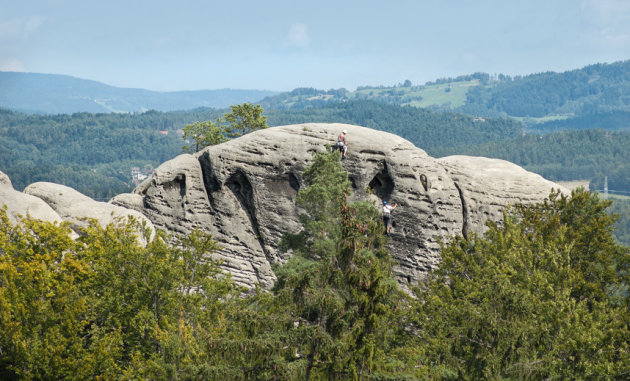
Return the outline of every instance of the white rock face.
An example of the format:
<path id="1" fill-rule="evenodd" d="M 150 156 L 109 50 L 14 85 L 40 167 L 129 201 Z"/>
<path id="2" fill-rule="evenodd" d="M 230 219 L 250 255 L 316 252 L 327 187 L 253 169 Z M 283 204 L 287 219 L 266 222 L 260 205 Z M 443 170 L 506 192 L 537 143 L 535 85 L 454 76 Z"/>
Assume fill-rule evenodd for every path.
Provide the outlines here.
<path id="1" fill-rule="evenodd" d="M 486 220 L 501 221 L 503 207 L 513 204 L 538 202 L 547 197 L 552 188 L 568 192 L 560 186 L 509 162 L 478 157 L 454 156 L 436 159 L 404 139 L 392 134 L 352 125 L 315 123 L 268 128 L 204 150 L 194 155 L 184 154 L 162 164 L 151 177 L 137 187 L 132 194 L 119 194 L 108 203 L 98 202 L 66 186 L 49 183 L 33 183 L 22 192 L 14 190 L 8 177 L 0 172 L 0 205 L 6 204 L 10 215 L 20 214 L 51 221 L 67 221 L 80 226 L 85 225 L 83 218 L 94 218 L 104 226 L 118 217 L 133 216 L 153 227 L 184 235 L 196 228 L 211 233 L 223 247 L 217 255 L 237 283 L 251 288 L 259 284 L 268 289 L 276 279 L 271 266 L 285 261 L 290 254 L 279 252 L 278 243 L 284 232 L 296 233 L 302 228 L 298 220 L 299 209 L 295 202 L 299 189 L 304 186 L 302 173 L 312 162 L 313 154 L 335 143 L 337 135 L 347 129 L 348 157 L 342 162 L 352 182 L 354 200 L 372 200 L 379 208 L 382 200 L 399 204 L 392 214 L 394 222 L 389 247 L 395 263 L 394 273 L 402 286 L 422 279 L 431 270 L 437 267 L 440 261 L 439 240 L 445 241 L 455 235 L 484 232 Z"/>
<path id="2" fill-rule="evenodd" d="M 84 219 L 89 218 L 95 219 L 103 226 L 113 222 L 117 219 L 123 218 L 133 217 L 142 223 L 143 221 L 153 232 L 154 228 L 152 222 L 139 212 L 115 205 L 96 201 L 69 187 L 63 185 L 45 182 L 38 182 L 32 184 L 25 188 L 24 193 L 38 198 L 42 200 L 52 208 L 64 221 L 68 221 L 77 226 L 84 226 L 88 225 Z"/>
<path id="3" fill-rule="evenodd" d="M 352 125 L 318 123 L 276 127 L 255 132 L 229 142 L 207 148 L 195 155 L 182 155 L 161 165 L 152 178 L 136 188 L 133 195 L 118 195 L 111 203 L 136 210 L 147 216 L 157 227 L 184 234 L 197 227 L 213 234 L 223 247 L 219 254 L 238 283 L 251 287 L 258 283 L 270 288 L 275 278 L 270 265 L 285 262 L 288 254 L 280 253 L 277 245 L 284 232 L 299 232 L 298 209 L 295 203 L 296 194 L 303 185 L 302 173 L 312 162 L 313 152 L 325 150 L 326 144 L 333 144 L 341 130 L 347 129 L 348 157 L 343 163 L 353 185 L 353 198 L 373 200 L 376 206 L 384 199 L 399 206 L 392 214 L 395 225 L 392 231 L 390 249 L 396 264 L 394 271 L 401 285 L 421 279 L 440 262 L 438 241 L 470 231 L 483 231 L 486 218 L 501 219 L 500 210 L 509 203 L 538 201 L 547 196 L 554 184 L 513 164 L 498 160 L 457 156 L 436 160 L 408 141 L 392 134 Z M 366 192 L 369 186 L 374 194 Z"/>
<path id="4" fill-rule="evenodd" d="M 64 220 L 47 204 L 42 200 L 36 197 L 14 190 L 12 187 L 0 184 L 0 207 L 7 206 L 7 215 L 14 224 L 16 221 L 16 216 L 20 215 L 24 217 L 28 216 L 45 221 L 60 223 Z"/>

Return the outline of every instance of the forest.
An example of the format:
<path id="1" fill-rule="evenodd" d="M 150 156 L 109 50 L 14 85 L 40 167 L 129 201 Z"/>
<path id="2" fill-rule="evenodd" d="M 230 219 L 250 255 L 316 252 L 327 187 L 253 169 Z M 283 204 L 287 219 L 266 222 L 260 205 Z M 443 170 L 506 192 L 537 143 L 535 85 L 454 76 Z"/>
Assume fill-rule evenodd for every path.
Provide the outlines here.
<path id="1" fill-rule="evenodd" d="M 144 246 L 137 236 L 150 237 L 134 220 L 100 227 L 93 222 L 83 227 L 77 240 L 69 238 L 70 227 L 25 218 L 12 223 L 0 209 L 0 376 L 1 380 L 31 379 L 312 380 L 626 379 L 630 371 L 630 299 L 627 292 L 630 273 L 630 250 L 616 242 L 610 231 L 614 219 L 605 210 L 611 203 L 585 191 L 576 191 L 570 197 L 552 192 L 544 203 L 514 207 L 506 212 L 504 223 L 491 225 L 484 236 L 457 237 L 442 246 L 442 265 L 409 294 L 400 290 L 394 278 L 379 211 L 373 203 L 347 201 L 352 188 L 336 152 L 318 153 L 304 175 L 306 186 L 300 189 L 296 200 L 304 209 L 301 233 L 285 235 L 279 245 L 294 254 L 287 262 L 274 268 L 278 278 L 272 290 L 241 290 L 209 255 L 220 248 L 210 235 L 196 230 L 185 236 L 170 237 L 161 232 Z"/>
<path id="2" fill-rule="evenodd" d="M 630 195 L 630 132 L 626 129 L 602 129 L 607 119 L 602 121 L 593 116 L 583 118 L 579 129 L 566 129 L 562 121 L 543 123 L 542 127 L 554 122 L 556 126 L 534 133 L 517 120 L 504 118 L 478 118 L 450 112 L 436 112 L 425 109 L 363 100 L 329 104 L 300 110 L 264 110 L 269 126 L 311 122 L 337 122 L 355 124 L 393 133 L 405 138 L 435 157 L 462 154 L 506 159 L 553 181 L 588 180 L 591 189 L 602 190 L 607 176 L 610 191 L 622 195 Z M 95 199 L 105 201 L 117 194 L 131 191 L 135 185 L 131 182 L 130 167 L 153 168 L 183 152 L 186 143 L 181 135 L 184 127 L 193 123 L 214 120 L 223 116 L 228 110 L 202 108 L 184 112 L 163 112 L 153 111 L 131 114 L 94 114 L 86 113 L 50 115 L 32 115 L 0 109 L 0 169 L 10 177 L 15 188 L 20 190 L 35 181 L 49 181 L 67 185 Z M 622 123 L 629 118 L 625 112 L 609 113 L 610 119 Z"/>
<path id="3" fill-rule="evenodd" d="M 548 72 L 513 78 L 506 76 L 501 80 L 491 85 L 474 87 L 467 93 L 467 105 L 471 106 L 476 105 L 482 106 L 486 109 L 504 113 L 511 116 L 530 117 L 543 117 L 549 115 L 585 115 L 615 111 L 630 111 L 630 61 L 623 61 L 610 64 L 598 64 L 562 73 Z M 464 111 L 465 107 L 458 111 Z"/>

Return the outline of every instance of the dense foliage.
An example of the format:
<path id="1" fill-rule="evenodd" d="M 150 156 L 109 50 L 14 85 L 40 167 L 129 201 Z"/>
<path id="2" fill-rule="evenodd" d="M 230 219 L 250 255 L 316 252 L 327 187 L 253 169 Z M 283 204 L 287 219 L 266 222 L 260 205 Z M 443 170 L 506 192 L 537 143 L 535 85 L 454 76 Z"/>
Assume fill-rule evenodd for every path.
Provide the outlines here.
<path id="1" fill-rule="evenodd" d="M 625 379 L 630 371 L 630 345 L 628 289 L 630 270 L 630 251 L 616 243 L 610 232 L 614 219 L 603 210 L 609 203 L 600 201 L 595 194 L 576 192 L 569 198 L 554 193 L 546 203 L 530 206 L 520 206 L 507 214 L 503 226 L 492 225 L 484 237 L 459 238 L 442 250 L 442 265 L 423 292 L 418 292 L 417 319 L 420 334 L 426 342 L 429 361 L 442 369 L 442 377 L 456 379 Z"/>
<path id="2" fill-rule="evenodd" d="M 558 131 L 569 130 L 601 129 L 613 131 L 626 131 L 630 130 L 630 111 L 614 111 L 612 112 L 590 114 L 583 116 L 564 119 L 552 120 L 536 124 L 530 124 L 527 130 L 531 133 L 546 133 Z"/>
<path id="3" fill-rule="evenodd" d="M 388 132 L 401 136 L 428 152 L 442 148 L 450 148 L 454 150 L 474 144 L 510 139 L 521 135 L 523 131 L 520 123 L 507 119 L 478 119 L 464 115 L 449 113 L 438 113 L 409 106 L 404 107 L 379 103 L 371 101 L 350 101 L 345 103 L 333 104 L 323 108 L 313 108 L 297 111 L 285 111 L 271 110 L 267 112 L 270 125 L 280 125 L 313 122 L 334 122 L 354 124 Z"/>
<path id="4" fill-rule="evenodd" d="M 220 248 L 210 235 L 195 230 L 187 236 L 167 237 L 158 232 L 155 238 L 133 221 L 101 227 L 91 222 L 75 240 L 69 237 L 70 227 L 24 218 L 13 224 L 0 209 L 0 346 L 0 379 L 204 379 L 257 380 L 362 379 L 624 379 L 630 372 L 630 298 L 630 250 L 616 242 L 610 232 L 614 219 L 604 209 L 610 205 L 593 194 L 579 191 L 569 197 L 553 193 L 545 203 L 518 207 L 506 212 L 503 225 L 492 224 L 484 236 L 457 237 L 443 248 L 441 268 L 416 290 L 415 299 L 400 291 L 391 274 L 391 263 L 378 211 L 372 203 L 348 201 L 349 183 L 337 152 L 318 154 L 305 175 L 307 185 L 298 193 L 303 231 L 287 233 L 280 245 L 294 251 L 290 261 L 276 269 L 278 280 L 272 292 L 253 291 L 244 296 L 209 256 Z"/>
<path id="5" fill-rule="evenodd" d="M 163 113 L 154 111 L 141 114 L 93 114 L 83 113 L 68 115 L 28 115 L 0 109 L 0 170 L 9 175 L 15 188 L 20 190 L 35 181 L 48 181 L 68 185 L 93 198 L 106 200 L 119 193 L 131 191 L 132 187 L 130 167 L 154 167 L 174 157 L 181 152 L 182 140 L 177 131 L 190 121 L 209 119 L 221 114 L 214 110 L 201 110 L 184 113 Z M 167 135 L 159 131 L 167 131 Z"/>
<path id="6" fill-rule="evenodd" d="M 350 182 L 340 163 L 338 152 L 316 155 L 314 163 L 304 174 L 308 187 L 299 192 L 297 201 L 307 212 L 300 217 L 305 229 L 298 234 L 287 234 L 283 240 L 283 245 L 294 250 L 294 254 L 288 262 L 277 271 L 278 279 L 274 292 L 278 303 L 297 319 L 302 328 L 304 339 L 299 348 L 303 356 L 304 379 L 386 379 L 416 374 L 413 364 L 413 356 L 400 356 L 409 343 L 410 333 L 405 331 L 402 312 L 408 303 L 406 296 L 399 291 L 391 271 L 392 263 L 385 245 L 382 226 L 376 206 L 367 202 L 348 202 Z M 402 325 L 392 325 L 395 321 Z"/>
<path id="7" fill-rule="evenodd" d="M 263 110 L 261 106 L 245 103 L 244 104 L 231 106 L 231 112 L 227 113 L 220 117 L 215 121 L 209 120 L 202 122 L 198 121 L 187 125 L 183 128 L 183 138 L 188 144 L 181 148 L 186 152 L 197 152 L 205 147 L 222 143 L 227 141 L 231 138 L 235 138 L 256 130 L 267 128 L 266 116 L 263 115 Z"/>
<path id="8" fill-rule="evenodd" d="M 619 218 L 615 224 L 615 229 L 614 234 L 618 241 L 626 246 L 630 247 L 630 197 L 626 196 L 621 196 L 609 195 L 612 203 L 608 210 L 612 214 Z"/>

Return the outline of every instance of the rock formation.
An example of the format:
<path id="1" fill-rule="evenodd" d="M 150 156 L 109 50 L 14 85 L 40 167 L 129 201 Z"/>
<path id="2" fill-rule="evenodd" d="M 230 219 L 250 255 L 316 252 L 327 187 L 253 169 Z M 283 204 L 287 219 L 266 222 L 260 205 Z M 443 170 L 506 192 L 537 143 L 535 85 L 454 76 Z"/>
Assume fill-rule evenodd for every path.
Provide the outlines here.
<path id="1" fill-rule="evenodd" d="M 393 215 L 395 224 L 390 245 L 391 254 L 396 263 L 394 272 L 402 284 L 419 280 L 439 263 L 439 241 L 470 231 L 482 232 L 486 219 L 501 219 L 501 209 L 511 203 L 541 201 L 557 185 L 506 161 L 462 156 L 434 159 L 406 140 L 388 133 L 351 125 L 335 124 L 304 124 L 271 128 L 252 133 L 229 142 L 207 148 L 194 155 L 184 154 L 161 165 L 153 177 L 136 188 L 133 195 L 119 195 L 110 201 L 114 204 L 137 210 L 147 216 L 157 227 L 184 234 L 194 228 L 200 228 L 213 234 L 223 247 L 219 255 L 238 283 L 251 287 L 258 282 L 269 288 L 275 279 L 271 264 L 284 262 L 289 254 L 279 252 L 277 244 L 284 232 L 297 232 L 300 228 L 295 200 L 298 190 L 303 187 L 302 172 L 310 165 L 314 152 L 326 150 L 326 144 L 335 143 L 337 134 L 344 129 L 348 130 L 349 156 L 342 164 L 349 173 L 355 199 L 372 199 L 377 206 L 384 199 L 399 204 Z"/>
<path id="2" fill-rule="evenodd" d="M 17 215 L 26 216 L 30 216 L 37 219 L 52 222 L 62 222 L 62 218 L 47 204 L 39 198 L 14 190 L 8 176 L 0 171 L 0 207 L 6 206 L 7 210 L 7 214 L 10 220 L 15 224 Z"/>
<path id="3" fill-rule="evenodd" d="M 67 187 L 46 183 L 31 184 L 23 193 L 15 191 L 0 178 L 0 203 L 23 203 L 6 197 L 12 192 L 43 200 L 63 219 L 79 224 L 82 217 L 95 217 L 103 224 L 108 223 L 114 215 L 133 215 L 139 218 L 146 217 L 157 228 L 183 235 L 196 228 L 211 232 L 223 248 L 216 254 L 237 283 L 250 287 L 259 284 L 267 288 L 276 280 L 271 265 L 284 262 L 290 254 L 279 252 L 278 243 L 284 232 L 298 232 L 301 227 L 298 221 L 299 207 L 294 203 L 299 189 L 304 186 L 302 173 L 312 162 L 313 153 L 326 150 L 326 144 L 333 144 L 341 130 L 347 129 L 348 158 L 343 161 L 343 167 L 348 171 L 353 190 L 352 199 L 372 200 L 378 207 L 383 199 L 399 205 L 393 214 L 394 225 L 389 246 L 395 264 L 394 273 L 402 285 L 419 280 L 439 264 L 439 241 L 470 232 L 483 233 L 486 220 L 501 221 L 503 208 L 509 204 L 536 202 L 548 196 L 551 189 L 561 187 L 511 163 L 500 160 L 475 157 L 455 156 L 436 159 L 404 139 L 392 134 L 352 125 L 319 123 L 276 127 L 258 131 L 219 145 L 208 147 L 194 155 L 183 154 L 160 165 L 154 175 L 136 188 L 132 194 L 122 194 L 113 198 L 109 204 L 96 202 Z"/>
<path id="4" fill-rule="evenodd" d="M 59 214 L 64 221 L 69 221 L 72 225 L 80 227 L 88 226 L 87 219 L 96 219 L 100 225 L 104 226 L 114 222 L 118 219 L 122 219 L 132 217 L 141 223 L 144 223 L 149 229 L 154 230 L 152 222 L 146 218 L 143 214 L 136 211 L 112 204 L 96 201 L 69 187 L 63 185 L 45 182 L 38 182 L 30 185 L 24 189 L 24 193 L 38 198 L 47 203 L 55 212 Z"/>

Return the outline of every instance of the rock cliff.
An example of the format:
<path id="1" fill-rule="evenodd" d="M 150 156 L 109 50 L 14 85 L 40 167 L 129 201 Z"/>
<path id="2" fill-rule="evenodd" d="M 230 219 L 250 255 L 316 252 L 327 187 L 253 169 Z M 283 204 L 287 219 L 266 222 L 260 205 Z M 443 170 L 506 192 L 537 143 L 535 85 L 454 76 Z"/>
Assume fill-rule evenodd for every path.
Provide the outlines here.
<path id="1" fill-rule="evenodd" d="M 275 279 L 271 265 L 285 261 L 290 253 L 280 253 L 277 244 L 284 232 L 299 232 L 298 209 L 294 199 L 303 185 L 302 172 L 310 165 L 314 152 L 326 150 L 326 144 L 333 144 L 341 131 L 347 129 L 348 157 L 342 162 L 352 184 L 354 199 L 372 200 L 378 206 L 383 199 L 399 204 L 393 215 L 395 223 L 391 236 L 390 249 L 396 264 L 394 271 L 401 285 L 419 280 L 439 264 L 439 242 L 455 235 L 484 231 L 487 219 L 500 221 L 502 209 L 508 204 L 536 202 L 548 196 L 551 189 L 559 186 L 513 164 L 500 160 L 475 157 L 455 156 L 436 159 L 404 139 L 392 134 L 352 125 L 319 123 L 276 127 L 255 132 L 223 144 L 208 147 L 194 155 L 184 154 L 162 164 L 152 177 L 137 187 L 132 194 L 119 195 L 110 200 L 110 205 L 118 207 L 120 213 L 138 212 L 152 222 L 155 227 L 184 235 L 195 227 L 210 232 L 219 240 L 223 248 L 218 254 L 237 283 L 250 287 L 258 283 L 270 288 Z M 55 192 L 35 191 L 42 186 L 29 186 L 25 192 L 43 199 L 65 220 L 80 213 L 57 201 Z"/>

